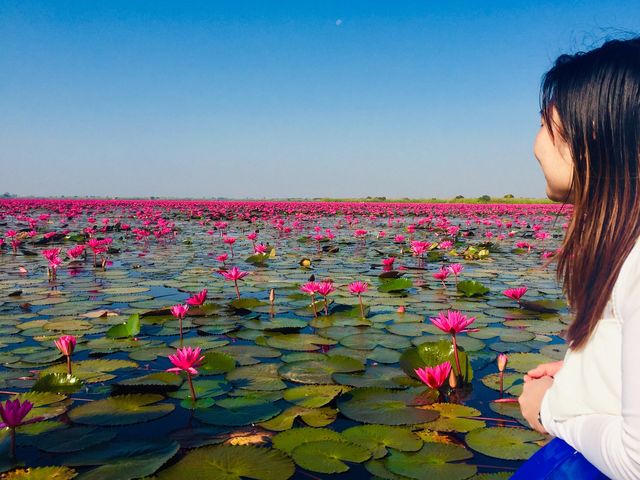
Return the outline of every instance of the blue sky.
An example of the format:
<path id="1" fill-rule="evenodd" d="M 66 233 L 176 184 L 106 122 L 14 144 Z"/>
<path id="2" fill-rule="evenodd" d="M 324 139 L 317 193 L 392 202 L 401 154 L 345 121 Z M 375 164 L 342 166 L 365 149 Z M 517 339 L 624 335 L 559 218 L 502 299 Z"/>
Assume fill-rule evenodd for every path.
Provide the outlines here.
<path id="1" fill-rule="evenodd" d="M 0 0 L 0 190 L 25 195 L 83 195 L 263 198 L 334 196 L 441 197 L 515 194 L 544 197 L 544 179 L 531 149 L 539 124 L 538 88 L 541 76 L 558 54 L 594 47 L 606 37 L 639 32 L 640 2 L 634 0 L 447 1 L 306 0 L 282 1 L 54 1 Z"/>

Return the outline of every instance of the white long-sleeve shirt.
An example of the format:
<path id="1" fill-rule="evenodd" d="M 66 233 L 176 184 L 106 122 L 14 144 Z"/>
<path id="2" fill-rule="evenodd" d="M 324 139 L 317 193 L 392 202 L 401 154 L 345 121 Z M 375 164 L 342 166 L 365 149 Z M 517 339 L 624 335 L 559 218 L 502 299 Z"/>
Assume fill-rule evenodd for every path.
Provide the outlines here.
<path id="1" fill-rule="evenodd" d="M 585 458 L 611 479 L 640 479 L 640 238 L 625 260 L 617 279 L 609 301 L 587 344 L 582 351 L 567 350 L 562 368 L 555 376 L 553 385 L 544 395 L 541 406 L 541 418 L 544 428 L 552 435 L 562 439 L 582 453 Z"/>

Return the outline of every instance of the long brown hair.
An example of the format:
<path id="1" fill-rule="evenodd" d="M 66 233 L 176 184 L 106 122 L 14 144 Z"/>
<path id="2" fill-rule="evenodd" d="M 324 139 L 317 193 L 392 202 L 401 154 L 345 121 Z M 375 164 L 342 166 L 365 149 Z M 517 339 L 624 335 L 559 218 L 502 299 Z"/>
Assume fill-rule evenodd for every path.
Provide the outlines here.
<path id="1" fill-rule="evenodd" d="M 556 109 L 561 122 L 557 127 L 559 134 L 568 145 L 573 159 L 573 173 L 570 200 L 573 204 L 573 214 L 561 249 L 556 258 L 558 262 L 557 274 L 575 317 L 565 337 L 573 351 L 584 347 L 602 315 L 624 261 L 640 235 L 640 185 L 638 176 L 640 156 L 640 38 L 609 41 L 592 51 L 560 56 L 543 78 L 541 89 L 541 109 L 544 121 L 553 139 L 553 109 Z"/>

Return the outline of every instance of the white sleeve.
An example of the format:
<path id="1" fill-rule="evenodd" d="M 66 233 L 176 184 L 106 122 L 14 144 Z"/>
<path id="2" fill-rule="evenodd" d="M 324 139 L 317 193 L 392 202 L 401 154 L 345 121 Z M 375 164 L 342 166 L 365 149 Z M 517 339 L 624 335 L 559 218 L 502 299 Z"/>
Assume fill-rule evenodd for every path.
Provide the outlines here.
<path id="1" fill-rule="evenodd" d="M 618 311 L 622 319 L 622 395 L 621 416 L 606 414 L 580 415 L 564 421 L 554 421 L 550 414 L 547 394 L 543 398 L 541 409 L 542 424 L 549 433 L 564 440 L 581 453 L 591 463 L 607 476 L 614 479 L 640 479 L 640 370 L 640 292 L 640 269 L 635 261 L 630 271 L 625 272 L 625 279 L 620 286 Z M 614 305 L 616 299 L 614 291 Z M 617 371 L 610 374 L 616 375 Z"/>

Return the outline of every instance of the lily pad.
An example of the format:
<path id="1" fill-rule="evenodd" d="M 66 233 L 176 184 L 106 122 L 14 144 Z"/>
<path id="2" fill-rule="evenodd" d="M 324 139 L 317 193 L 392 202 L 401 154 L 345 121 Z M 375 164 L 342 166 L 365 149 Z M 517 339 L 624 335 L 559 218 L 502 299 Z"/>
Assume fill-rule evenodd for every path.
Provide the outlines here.
<path id="1" fill-rule="evenodd" d="M 174 410 L 174 405 L 166 403 L 156 403 L 163 399 L 162 395 L 148 394 L 134 394 L 111 397 L 86 403 L 75 408 L 68 413 L 70 419 L 76 423 L 92 425 L 110 426 L 127 425 L 149 421 L 166 415 Z"/>
<path id="2" fill-rule="evenodd" d="M 451 480 L 463 480 L 475 474 L 477 470 L 476 466 L 463 463 L 451 463 L 457 461 L 470 459 L 474 455 L 463 447 L 456 445 L 432 443 L 426 443 L 418 452 L 412 453 L 393 451 L 385 462 L 385 466 L 393 473 L 418 480 L 444 479 Z"/>
<path id="3" fill-rule="evenodd" d="M 182 480 L 186 478 L 200 479 L 209 478 L 219 480 L 240 480 L 244 477 L 259 480 L 285 480 L 293 476 L 295 469 L 293 462 L 279 450 L 247 446 L 215 445 L 192 450 L 178 462 L 157 475 L 159 480 Z"/>
<path id="4" fill-rule="evenodd" d="M 295 448 L 300 445 L 306 443 L 324 440 L 330 440 L 340 442 L 345 441 L 344 437 L 336 431 L 324 428 L 319 428 L 303 427 L 284 431 L 274 436 L 272 440 L 274 447 L 290 455 Z"/>
<path id="5" fill-rule="evenodd" d="M 366 461 L 371 457 L 371 452 L 363 447 L 351 443 L 343 442 L 338 442 L 330 440 L 322 440 L 320 441 L 310 442 L 300 445 L 293 450 L 291 455 L 295 462 L 301 467 L 307 470 L 320 473 L 340 473 L 347 472 L 349 468 L 345 461 L 359 463 Z"/>
<path id="6" fill-rule="evenodd" d="M 344 430 L 342 434 L 345 439 L 350 442 L 361 446 L 371 451 L 374 458 L 381 458 L 387 455 L 388 451 L 388 447 L 401 451 L 416 451 L 420 449 L 423 443 L 421 439 L 410 430 L 406 428 L 396 427 L 385 425 L 361 425 Z"/>
<path id="7" fill-rule="evenodd" d="M 468 433 L 465 437 L 465 441 L 469 447 L 485 455 L 496 458 L 512 460 L 526 460 L 537 451 L 540 447 L 532 442 L 543 440 L 544 436 L 539 433 L 529 429 L 502 427 L 491 427 L 474 430 Z"/>
<path id="8" fill-rule="evenodd" d="M 351 372 L 364 370 L 364 365 L 359 361 L 350 357 L 336 355 L 332 356 L 324 357 L 320 360 L 310 360 L 287 363 L 281 366 L 278 371 L 282 378 L 298 383 L 311 384 L 326 384 L 333 383 L 332 376 L 334 373 L 345 372 Z"/>
<path id="9" fill-rule="evenodd" d="M 425 393 L 424 389 L 419 388 L 400 391 L 390 390 L 379 388 L 359 388 L 342 395 L 338 398 L 338 407 L 341 413 L 350 419 L 366 423 L 389 425 L 408 425 L 433 421 L 439 416 L 438 412 L 419 408 L 414 405 L 418 396 L 423 395 L 423 399 L 434 401 L 438 394 L 430 390 Z"/>

